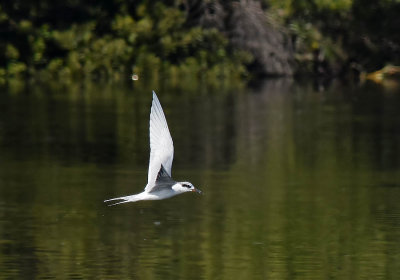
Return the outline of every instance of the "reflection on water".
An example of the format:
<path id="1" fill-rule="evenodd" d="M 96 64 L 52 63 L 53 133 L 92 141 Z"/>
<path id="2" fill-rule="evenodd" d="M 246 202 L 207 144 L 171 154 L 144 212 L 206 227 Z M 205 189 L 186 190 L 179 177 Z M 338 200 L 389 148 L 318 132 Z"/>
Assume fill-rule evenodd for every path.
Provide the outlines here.
<path id="1" fill-rule="evenodd" d="M 151 201 L 128 204 L 116 207 L 107 207 L 101 202 L 106 198 L 139 192 L 146 184 L 148 157 L 148 119 L 152 92 L 113 87 L 77 88 L 70 92 L 46 90 L 33 87 L 23 92 L 2 91 L 0 101 L 0 278 L 131 279 L 395 279 L 400 269 L 400 95 L 371 86 L 356 88 L 331 87 L 327 92 L 316 92 L 310 85 L 296 85 L 283 79 L 264 83 L 250 89 L 233 92 L 187 93 L 159 90 L 158 94 L 164 108 L 175 145 L 174 177 L 179 180 L 189 180 L 205 192 L 204 196 L 187 194 L 163 201 Z"/>

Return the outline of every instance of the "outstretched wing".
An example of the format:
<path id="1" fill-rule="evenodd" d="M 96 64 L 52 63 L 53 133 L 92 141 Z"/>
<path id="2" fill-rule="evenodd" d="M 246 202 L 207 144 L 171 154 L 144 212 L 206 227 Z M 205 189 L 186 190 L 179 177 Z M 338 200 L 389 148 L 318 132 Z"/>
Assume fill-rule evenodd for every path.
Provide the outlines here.
<path id="1" fill-rule="evenodd" d="M 150 157 L 148 175 L 148 182 L 145 191 L 150 192 L 155 185 L 156 179 L 162 165 L 170 177 L 173 158 L 174 150 L 172 138 L 169 131 L 166 119 L 164 114 L 160 103 L 154 91 L 153 92 L 153 98 L 150 116 Z"/>

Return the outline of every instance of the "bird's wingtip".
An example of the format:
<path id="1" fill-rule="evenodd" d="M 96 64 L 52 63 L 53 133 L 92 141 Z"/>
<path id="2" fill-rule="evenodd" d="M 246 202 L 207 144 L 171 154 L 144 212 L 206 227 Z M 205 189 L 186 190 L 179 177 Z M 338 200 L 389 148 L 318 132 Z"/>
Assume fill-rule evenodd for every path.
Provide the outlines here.
<path id="1" fill-rule="evenodd" d="M 160 103 L 160 102 L 154 90 L 152 91 L 153 95 L 153 102 Z"/>

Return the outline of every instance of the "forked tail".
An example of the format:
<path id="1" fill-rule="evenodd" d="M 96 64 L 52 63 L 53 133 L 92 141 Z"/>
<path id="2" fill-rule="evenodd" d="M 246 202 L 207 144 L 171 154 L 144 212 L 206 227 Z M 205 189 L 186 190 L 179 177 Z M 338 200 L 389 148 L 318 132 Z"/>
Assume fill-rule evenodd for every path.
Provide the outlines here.
<path id="1" fill-rule="evenodd" d="M 132 196 L 127 196 L 114 198 L 105 200 L 103 201 L 106 202 L 119 200 L 121 200 L 115 203 L 107 205 L 109 206 L 113 206 L 116 205 L 130 202 L 134 202 L 140 200 L 137 196 L 138 195 L 130 195 Z"/>

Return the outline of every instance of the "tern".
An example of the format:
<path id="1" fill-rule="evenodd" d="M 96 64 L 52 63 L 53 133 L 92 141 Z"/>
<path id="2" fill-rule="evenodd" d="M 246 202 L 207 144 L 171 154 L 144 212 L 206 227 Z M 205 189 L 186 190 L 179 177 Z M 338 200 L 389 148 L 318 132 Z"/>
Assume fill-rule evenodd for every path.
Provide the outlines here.
<path id="1" fill-rule="evenodd" d="M 168 198 L 187 192 L 196 192 L 201 194 L 201 191 L 193 186 L 190 182 L 178 182 L 172 179 L 171 174 L 171 169 L 173 160 L 174 150 L 172 138 L 170 134 L 166 119 L 163 110 L 155 92 L 153 90 L 153 97 L 150 116 L 150 156 L 148 174 L 148 182 L 143 192 L 137 194 L 108 199 L 103 202 L 115 201 L 119 201 L 108 206 L 111 206 L 124 203 L 140 201 L 141 200 L 160 200 Z"/>

